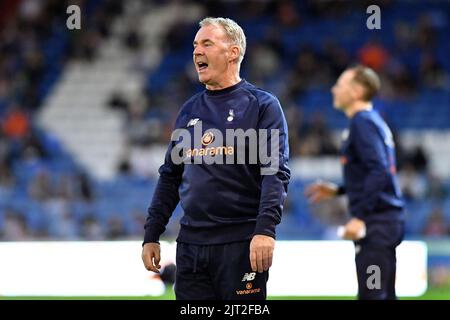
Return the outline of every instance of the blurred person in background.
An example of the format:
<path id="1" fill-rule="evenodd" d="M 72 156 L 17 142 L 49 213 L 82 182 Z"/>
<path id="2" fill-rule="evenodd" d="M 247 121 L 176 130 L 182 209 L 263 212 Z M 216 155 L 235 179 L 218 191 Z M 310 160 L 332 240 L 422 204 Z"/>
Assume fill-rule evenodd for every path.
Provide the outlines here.
<path id="1" fill-rule="evenodd" d="M 189 130 L 191 138 L 195 127 L 201 122 L 207 128 L 203 134 L 202 143 L 207 146 L 212 140 L 204 141 L 212 129 L 219 130 L 225 138 L 226 129 L 265 129 L 269 132 L 266 138 L 259 138 L 259 147 L 271 145 L 272 130 L 279 130 L 278 149 L 272 151 L 279 160 L 274 171 L 269 174 L 262 174 L 263 165 L 258 156 L 258 163 L 251 164 L 247 156 L 244 164 L 215 163 L 208 165 L 203 156 L 199 155 L 201 162 L 195 161 L 196 155 L 188 156 L 188 163 L 175 164 L 171 154 L 179 148 L 175 140 L 170 143 L 164 162 L 159 171 L 160 175 L 146 221 L 142 257 L 145 267 L 154 272 L 160 272 L 160 250 L 159 239 L 179 201 L 185 213 L 180 222 L 181 226 L 177 241 L 175 293 L 177 299 L 227 300 L 232 299 L 265 299 L 268 271 L 271 265 L 275 243 L 275 226 L 280 223 L 290 175 L 290 170 L 287 165 L 289 155 L 287 124 L 278 99 L 271 94 L 252 85 L 240 77 L 239 73 L 247 42 L 242 28 L 231 19 L 217 18 L 207 18 L 202 20 L 194 41 L 193 59 L 200 81 L 207 89 L 192 97 L 183 105 L 176 121 L 175 127 Z M 245 154 L 249 154 L 249 143 L 245 143 Z M 189 147 L 195 146 L 197 141 L 188 141 Z"/>
<path id="2" fill-rule="evenodd" d="M 379 90 L 380 82 L 378 75 L 370 68 L 361 65 L 357 65 L 344 71 L 332 89 L 334 107 L 343 112 L 350 120 L 350 128 L 344 135 L 341 160 L 343 166 L 344 184 L 339 186 L 330 182 L 317 182 L 308 186 L 305 192 L 311 202 L 316 203 L 346 193 L 349 199 L 349 206 L 351 218 L 344 227 L 343 238 L 355 242 L 355 258 L 358 282 L 358 299 L 396 299 L 395 286 L 396 262 L 396 247 L 403 241 L 404 231 L 404 205 L 397 180 L 396 169 L 395 148 L 391 131 L 378 113 L 372 109 L 372 100 Z M 368 272 L 369 266 L 378 266 L 380 271 L 380 286 L 370 287 L 368 283 L 373 272 Z"/>

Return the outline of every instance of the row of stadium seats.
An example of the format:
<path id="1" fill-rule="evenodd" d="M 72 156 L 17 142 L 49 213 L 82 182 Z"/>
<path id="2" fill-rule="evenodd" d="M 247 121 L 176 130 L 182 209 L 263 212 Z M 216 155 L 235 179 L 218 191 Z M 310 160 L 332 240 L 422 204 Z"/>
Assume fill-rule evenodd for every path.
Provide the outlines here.
<path id="1" fill-rule="evenodd" d="M 52 238 L 57 235 L 56 217 L 63 215 L 66 210 L 77 229 L 81 230 L 85 218 L 94 218 L 105 231 L 108 227 L 109 220 L 114 217 L 119 217 L 126 226 L 133 224 L 133 212 L 144 218 L 155 186 L 155 180 L 123 175 L 114 180 L 101 182 L 88 179 L 90 191 L 88 197 L 83 197 L 76 191 L 78 186 L 72 183 L 68 190 L 76 190 L 64 195 L 60 182 L 62 178 L 77 175 L 79 170 L 71 164 L 55 167 L 49 161 L 49 166 L 43 165 L 25 168 L 20 167 L 21 175 L 17 174 L 18 182 L 13 190 L 2 188 L 0 199 L 0 230 L 4 227 L 5 213 L 10 212 L 20 215 L 24 215 L 30 233 L 34 235 L 44 235 Z M 314 208 L 309 205 L 303 194 L 305 186 L 313 180 L 310 179 L 293 179 L 289 186 L 289 193 L 282 223 L 279 229 L 280 236 L 284 238 L 323 238 L 326 234 L 327 228 L 336 226 L 336 222 L 329 222 L 334 219 L 317 216 Z M 442 199 L 407 200 L 407 235 L 412 237 L 423 235 L 429 218 L 435 208 L 441 208 L 445 222 L 450 227 L 450 197 Z M 49 180 L 48 186 L 50 191 L 40 197 L 33 196 L 32 185 L 42 172 L 47 172 Z M 169 229 L 177 228 L 177 223 L 182 213 L 182 208 L 178 207 L 171 222 Z M 450 180 L 444 188 L 450 191 Z M 333 221 L 344 222 L 344 216 L 340 218 Z M 56 188 L 59 193 L 51 192 Z M 45 189 L 46 184 L 39 185 Z M 139 237 L 140 233 L 131 236 Z M 322 207 L 322 211 L 330 210 Z"/>

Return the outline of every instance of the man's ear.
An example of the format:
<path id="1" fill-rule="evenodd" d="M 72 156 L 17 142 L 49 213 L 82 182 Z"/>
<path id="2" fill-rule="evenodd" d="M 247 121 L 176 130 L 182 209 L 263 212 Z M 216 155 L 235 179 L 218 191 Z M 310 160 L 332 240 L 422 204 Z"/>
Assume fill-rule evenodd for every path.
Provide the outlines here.
<path id="1" fill-rule="evenodd" d="M 238 46 L 235 45 L 231 47 L 230 59 L 228 60 L 233 61 L 238 60 L 240 54 L 240 50 Z"/>
<path id="2" fill-rule="evenodd" d="M 352 95 L 354 99 L 359 100 L 364 100 L 365 91 L 364 87 L 360 84 L 358 83 L 354 83 L 352 87 Z"/>

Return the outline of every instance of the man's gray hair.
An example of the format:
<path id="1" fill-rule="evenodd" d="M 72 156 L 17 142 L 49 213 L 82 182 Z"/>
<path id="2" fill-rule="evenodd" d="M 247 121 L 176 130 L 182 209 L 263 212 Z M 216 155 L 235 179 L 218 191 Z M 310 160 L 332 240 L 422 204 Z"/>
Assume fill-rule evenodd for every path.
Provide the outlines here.
<path id="1" fill-rule="evenodd" d="M 219 18 L 207 17 L 200 21 L 199 24 L 200 27 L 211 25 L 217 25 L 221 26 L 224 30 L 226 34 L 231 41 L 231 43 L 238 46 L 240 50 L 240 55 L 238 60 L 238 64 L 242 63 L 246 49 L 246 38 L 243 30 L 236 22 L 231 19 L 218 17 Z"/>

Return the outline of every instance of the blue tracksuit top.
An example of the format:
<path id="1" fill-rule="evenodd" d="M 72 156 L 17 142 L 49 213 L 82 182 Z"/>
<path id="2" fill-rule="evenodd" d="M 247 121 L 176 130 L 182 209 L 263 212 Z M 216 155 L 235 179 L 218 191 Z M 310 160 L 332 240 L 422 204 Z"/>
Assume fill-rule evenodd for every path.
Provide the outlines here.
<path id="1" fill-rule="evenodd" d="M 149 209 L 145 225 L 144 243 L 158 241 L 179 201 L 184 212 L 180 222 L 181 226 L 177 241 L 195 244 L 220 244 L 251 239 L 252 235 L 259 234 L 275 237 L 275 226 L 280 223 L 290 177 L 290 170 L 288 166 L 289 151 L 288 142 L 288 130 L 285 118 L 278 99 L 273 95 L 252 85 L 243 79 L 239 83 L 221 90 L 205 90 L 193 96 L 182 107 L 176 120 L 175 129 L 187 129 L 195 139 L 194 129 L 201 124 L 201 141 L 190 141 L 186 143 L 193 148 L 181 155 L 189 155 L 192 162 L 199 160 L 210 142 L 214 140 L 214 130 L 220 131 L 223 136 L 223 150 L 236 150 L 234 145 L 226 140 L 226 129 L 268 129 L 269 133 L 265 139 L 267 146 L 271 145 L 271 129 L 279 129 L 278 164 L 273 175 L 261 175 L 261 168 L 269 165 L 259 159 L 250 163 L 248 156 L 244 164 L 206 164 L 201 158 L 199 163 L 176 163 L 171 156 L 172 152 L 179 149 L 182 139 L 172 139 L 167 151 L 164 163 L 159 170 L 159 177 Z M 247 155 L 250 141 L 245 139 L 245 151 Z M 258 145 L 261 146 L 261 140 L 258 136 Z"/>
<path id="2" fill-rule="evenodd" d="M 365 110 L 356 113 L 350 120 L 350 129 L 347 138 L 343 141 L 341 161 L 343 165 L 344 184 L 341 193 L 345 192 L 349 199 L 350 214 L 367 222 L 375 221 L 398 220 L 404 220 L 403 202 L 396 174 L 396 167 L 395 148 L 391 131 L 376 110 Z"/>

